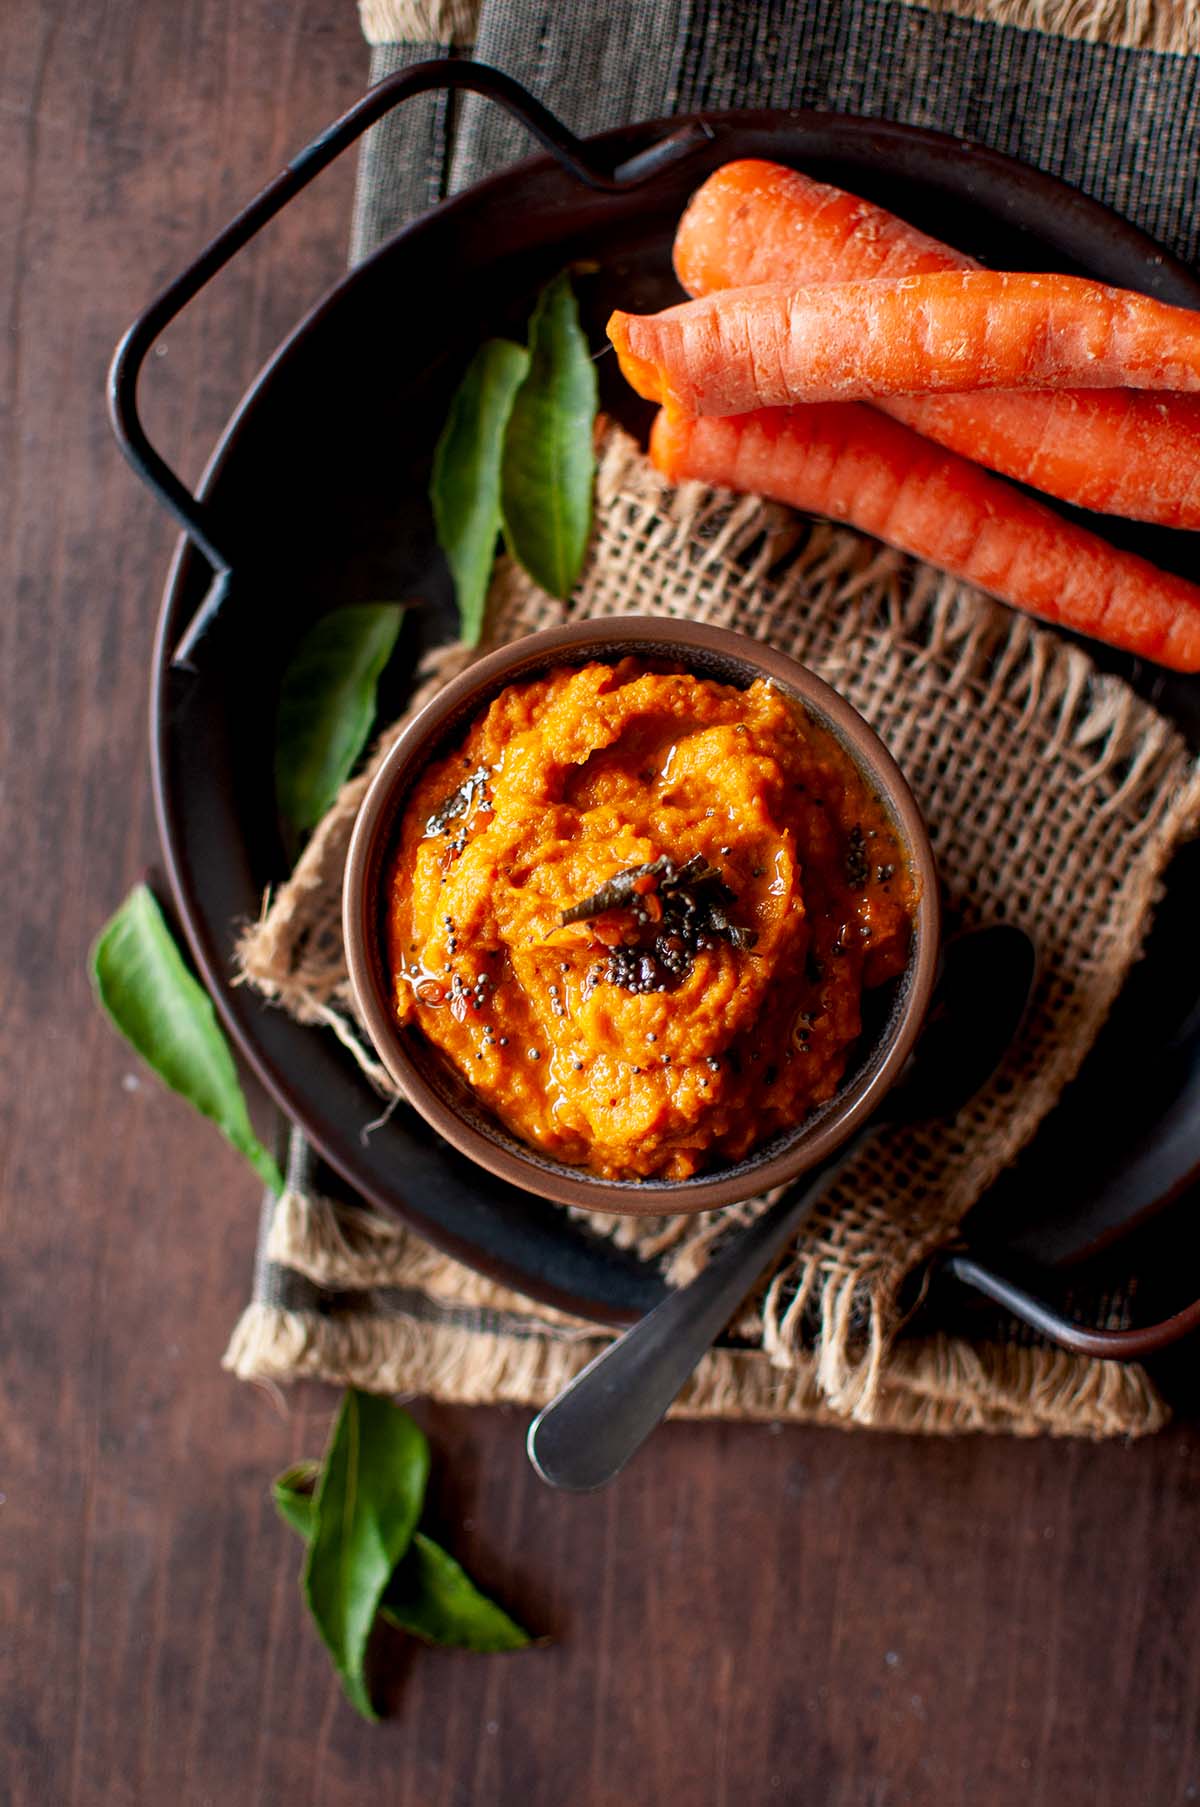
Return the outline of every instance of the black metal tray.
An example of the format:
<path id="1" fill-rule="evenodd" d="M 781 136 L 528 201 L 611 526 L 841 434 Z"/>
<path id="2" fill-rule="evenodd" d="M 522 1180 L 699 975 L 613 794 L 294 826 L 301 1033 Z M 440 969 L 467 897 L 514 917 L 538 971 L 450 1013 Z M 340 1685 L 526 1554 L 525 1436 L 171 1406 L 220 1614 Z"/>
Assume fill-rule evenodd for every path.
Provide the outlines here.
<path id="1" fill-rule="evenodd" d="M 384 719 L 398 711 L 418 657 L 454 632 L 453 602 L 425 500 L 429 459 L 454 383 L 479 340 L 504 331 L 520 337 L 536 290 L 569 261 L 595 267 L 579 290 L 596 342 L 612 305 L 651 309 L 681 298 L 669 264 L 673 230 L 687 197 L 712 169 L 732 157 L 767 156 L 872 197 L 928 230 L 1001 267 L 1070 269 L 1200 308 L 1200 278 L 1100 204 L 1009 158 L 933 132 L 823 113 L 735 112 L 639 124 L 581 144 L 507 77 L 468 63 L 437 62 L 385 81 L 296 159 L 132 327 L 113 364 L 113 421 L 126 453 L 186 529 L 167 581 L 154 658 L 152 743 L 160 830 L 180 916 L 193 952 L 232 1037 L 273 1096 L 352 1187 L 464 1261 L 544 1300 L 606 1322 L 628 1321 L 661 1296 L 659 1274 L 535 1197 L 508 1188 L 454 1154 L 403 1107 L 365 1138 L 379 1103 L 333 1034 L 301 1027 L 231 982 L 234 935 L 289 868 L 273 799 L 271 742 L 277 686 L 296 642 L 316 614 L 352 601 L 419 598 L 380 700 Z M 156 334 L 236 251 L 360 131 L 409 94 L 444 84 L 484 92 L 518 114 L 554 155 L 536 157 L 443 205 L 392 239 L 314 308 L 263 370 L 232 419 L 193 498 L 148 443 L 135 408 L 137 373 Z M 1038 1146 L 1020 1167 L 1024 1213 L 1010 1199 L 992 1250 L 1015 1224 L 1025 1258 L 1075 1253 L 1181 1188 L 1200 1161 L 1198 1065 L 1186 1027 L 1200 993 L 1200 959 L 1191 943 L 1200 861 L 1180 861 L 1167 911 L 1121 1005 L 1117 1033 L 1170 1053 L 1164 1079 L 1149 1059 L 1131 1065 L 1107 1032 L 1068 1102 L 1092 1124 L 1091 1151 L 1121 1186 L 1038 1184 Z M 1091 647 L 1179 722 L 1193 742 L 1200 740 L 1200 685 Z M 1176 570 L 1195 572 L 1197 536 L 1102 519 L 1098 529 Z M 603 401 L 636 430 L 645 420 L 603 359 Z M 1169 1119 L 1177 1131 L 1165 1152 L 1156 1130 Z M 1048 1132 L 1052 1176 L 1062 1163 Z M 1127 1108 L 1110 1109 L 1115 1084 Z"/>

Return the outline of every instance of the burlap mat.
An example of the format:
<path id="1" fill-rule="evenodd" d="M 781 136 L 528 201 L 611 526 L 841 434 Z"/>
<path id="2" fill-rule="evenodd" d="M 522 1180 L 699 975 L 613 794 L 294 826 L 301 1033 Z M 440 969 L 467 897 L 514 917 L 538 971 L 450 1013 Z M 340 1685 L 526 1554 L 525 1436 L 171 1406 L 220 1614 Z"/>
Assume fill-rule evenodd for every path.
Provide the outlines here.
<path id="1" fill-rule="evenodd" d="M 626 442 L 611 438 L 602 463 L 597 541 L 573 613 L 691 613 L 773 639 L 827 675 L 884 734 L 926 807 L 953 903 L 967 921 L 1002 913 L 1030 928 L 1046 960 L 1035 1012 L 1003 1075 L 953 1126 L 891 1137 L 860 1163 L 737 1325 L 738 1346 L 713 1352 L 679 1405 L 684 1414 L 788 1417 L 933 1431 L 976 1429 L 1110 1436 L 1152 1430 L 1165 1408 L 1140 1369 L 1085 1361 L 1025 1342 L 903 1335 L 901 1290 L 1038 1123 L 1088 1048 L 1141 943 L 1161 869 L 1197 809 L 1197 775 L 1174 729 L 1082 654 L 988 601 L 853 536 L 694 488 L 668 495 Z M 941 127 L 1014 152 L 1107 200 L 1189 257 L 1198 247 L 1193 143 L 1200 124 L 1198 58 L 1200 43 L 1195 0 L 962 0 L 928 7 L 892 0 L 747 8 L 716 0 L 554 6 L 534 0 L 361 0 L 375 78 L 423 57 L 468 49 L 526 80 L 581 132 L 673 110 L 736 105 L 818 105 Z M 293 1137 L 288 1191 L 265 1209 L 254 1293 L 225 1358 L 239 1375 L 276 1380 L 307 1376 L 466 1401 L 543 1402 L 597 1350 L 605 1333 L 537 1305 L 444 1258 L 390 1221 L 325 1198 L 302 1138 Z M 247 973 L 283 1006 L 349 1041 L 385 1092 L 349 1010 L 336 907 L 345 843 L 367 777 L 353 781 L 245 945 Z M 528 151 L 517 127 L 469 97 L 456 109 L 428 96 L 377 128 L 364 150 L 353 235 L 356 258 L 425 206 Z M 650 1224 L 608 1220 L 606 1229 L 686 1277 L 733 1214 Z M 494 642 L 562 618 L 562 609 L 502 567 L 490 603 Z M 447 652 L 434 683 L 462 656 Z"/>
<path id="2" fill-rule="evenodd" d="M 950 1342 L 904 1354 L 906 1406 L 890 1376 L 904 1284 L 1030 1136 L 1087 1050 L 1139 948 L 1163 864 L 1192 818 L 1199 792 L 1180 736 L 1120 681 L 1099 675 L 1086 655 L 938 574 L 849 533 L 801 521 L 779 508 L 694 485 L 666 487 L 623 432 L 607 430 L 597 478 L 597 528 L 586 571 L 569 606 L 550 600 L 513 564 L 500 565 L 489 600 L 489 645 L 573 618 L 648 613 L 705 620 L 770 641 L 828 678 L 873 724 L 905 769 L 930 825 L 952 915 L 965 922 L 1004 917 L 1028 929 L 1044 963 L 1029 1019 L 1000 1074 L 951 1122 L 887 1132 L 854 1162 L 736 1328 L 756 1353 L 738 1361 L 737 1409 L 775 1411 L 783 1389 L 796 1412 L 815 1404 L 863 1423 L 963 1421 L 965 1381 L 980 1355 Z M 395 1094 L 356 1022 L 340 936 L 340 892 L 346 845 L 367 782 L 400 726 L 385 733 L 365 774 L 349 783 L 241 951 L 244 976 L 298 1019 L 338 1033 L 385 1098 Z M 1157 1421 L 1158 1407 L 1140 1373 L 1026 1351 L 1027 1398 L 1052 1381 L 1076 1426 L 1134 1429 Z M 460 1328 L 462 1364 L 487 1396 L 542 1397 L 587 1351 L 579 1327 L 535 1313 L 541 1349 L 522 1336 L 516 1382 L 501 1339 L 472 1354 L 472 1331 Z M 664 1262 L 670 1280 L 685 1279 L 702 1264 L 715 1239 L 759 1206 L 652 1220 L 594 1217 L 592 1227 Z M 290 1197 L 272 1233 L 275 1256 L 329 1285 L 335 1214 L 318 1200 Z M 411 1284 L 411 1237 L 357 1219 L 337 1270 L 351 1284 Z M 384 1319 L 374 1344 L 364 1323 L 354 1326 L 356 1357 L 373 1377 L 396 1360 L 394 1326 Z M 462 1301 L 463 1270 L 421 1253 L 422 1288 Z M 453 647 L 435 655 L 435 687 L 468 656 Z M 694 1403 L 716 1399 L 719 1360 L 698 1381 Z M 317 1345 L 326 1365 L 343 1327 L 326 1325 Z M 496 1289 L 471 1281 L 471 1303 L 497 1305 Z M 393 1370 L 413 1383 L 411 1354 Z M 293 1369 L 298 1353 L 290 1344 L 280 1366 Z M 235 1358 L 249 1364 L 249 1332 Z"/>

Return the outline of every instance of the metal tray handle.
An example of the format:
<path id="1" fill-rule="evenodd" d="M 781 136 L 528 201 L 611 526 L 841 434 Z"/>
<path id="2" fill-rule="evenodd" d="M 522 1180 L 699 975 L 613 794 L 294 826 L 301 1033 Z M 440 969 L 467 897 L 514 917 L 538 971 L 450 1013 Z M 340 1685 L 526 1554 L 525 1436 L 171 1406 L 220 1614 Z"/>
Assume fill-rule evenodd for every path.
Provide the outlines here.
<path id="1" fill-rule="evenodd" d="M 1195 1301 L 1177 1313 L 1154 1324 L 1119 1330 L 1095 1329 L 1078 1324 L 1042 1300 L 1016 1277 L 967 1253 L 951 1253 L 944 1262 L 941 1271 L 1006 1308 L 1014 1316 L 1061 1347 L 1074 1353 L 1118 1361 L 1135 1361 L 1152 1354 L 1200 1329 L 1200 1301 Z"/>
<path id="2" fill-rule="evenodd" d="M 110 417 L 117 440 L 129 462 L 220 577 L 228 575 L 233 564 L 207 505 L 196 498 L 149 441 L 137 408 L 137 381 L 148 352 L 159 334 L 229 261 L 309 183 L 368 128 L 409 97 L 435 89 L 468 90 L 496 101 L 581 182 L 600 191 L 618 192 L 650 180 L 666 165 L 712 138 L 709 129 L 694 122 L 669 134 L 615 169 L 605 162 L 603 151 L 582 141 L 515 80 L 495 68 L 465 60 L 445 59 L 421 63 L 383 80 L 301 151 L 142 313 L 119 343 L 110 368 L 108 386 Z"/>

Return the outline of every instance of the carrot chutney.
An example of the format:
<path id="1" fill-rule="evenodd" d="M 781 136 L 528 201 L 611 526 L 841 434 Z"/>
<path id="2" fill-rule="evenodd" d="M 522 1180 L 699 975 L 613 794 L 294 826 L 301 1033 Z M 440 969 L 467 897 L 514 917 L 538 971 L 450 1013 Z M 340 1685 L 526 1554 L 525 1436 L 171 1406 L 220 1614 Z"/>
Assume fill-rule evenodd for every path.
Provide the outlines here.
<path id="1" fill-rule="evenodd" d="M 834 1095 L 861 1027 L 862 992 L 903 971 L 911 938 L 915 883 L 889 816 L 834 737 L 766 679 L 740 689 L 630 658 L 566 669 L 505 688 L 475 720 L 455 750 L 422 773 L 405 808 L 385 894 L 393 1007 L 401 1024 L 418 1026 L 510 1132 L 550 1157 L 608 1177 L 684 1179 L 716 1161 L 736 1160 Z"/>

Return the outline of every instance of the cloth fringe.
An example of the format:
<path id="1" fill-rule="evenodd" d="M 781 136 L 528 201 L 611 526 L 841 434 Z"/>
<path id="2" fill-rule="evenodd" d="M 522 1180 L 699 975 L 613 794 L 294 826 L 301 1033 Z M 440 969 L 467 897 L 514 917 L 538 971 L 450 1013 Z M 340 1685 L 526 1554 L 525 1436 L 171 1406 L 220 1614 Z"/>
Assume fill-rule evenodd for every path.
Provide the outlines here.
<path id="1" fill-rule="evenodd" d="M 1200 7 L 1195 0 L 904 0 L 905 4 L 929 13 L 951 15 L 999 26 L 1007 26 L 1116 47 L 1182 54 L 1200 50 Z"/>
<path id="2" fill-rule="evenodd" d="M 423 44 L 468 48 L 474 44 L 482 0 L 358 0 L 363 34 L 369 44 L 378 45 L 390 43 Z"/>
<path id="3" fill-rule="evenodd" d="M 556 1393 L 609 1339 L 598 1327 L 531 1301 L 439 1253 L 394 1222 L 368 1211 L 288 1190 L 278 1203 L 265 1255 L 335 1293 L 362 1294 L 365 1309 L 337 1319 L 255 1303 L 246 1309 L 231 1341 L 224 1365 L 242 1377 L 270 1381 L 300 1376 L 416 1393 L 430 1391 L 448 1402 L 542 1404 Z M 1101 1437 L 1144 1434 L 1160 1428 L 1170 1414 L 1142 1369 L 1013 1345 L 977 1345 L 942 1336 L 872 1347 L 858 1365 L 846 1354 L 847 1326 L 840 1322 L 813 1353 L 785 1335 L 781 1346 L 711 1352 L 676 1410 L 682 1416 L 782 1417 L 932 1433 L 980 1431 Z M 376 1309 L 369 1298 L 374 1288 L 420 1297 L 421 1316 Z M 840 1318 L 851 1308 L 853 1275 L 833 1276 L 822 1314 Z M 755 1307 L 749 1303 L 733 1332 L 752 1340 L 756 1327 Z M 808 1300 L 799 1292 L 790 1310 L 801 1313 Z"/>
<path id="4" fill-rule="evenodd" d="M 1200 0 L 902 0 L 913 9 L 1116 47 L 1180 54 L 1200 51 Z M 475 43 L 482 0 L 358 0 L 363 34 L 369 44 L 432 44 L 468 47 Z"/>
<path id="5" fill-rule="evenodd" d="M 608 1340 L 594 1331 L 576 1341 L 562 1342 L 535 1335 L 521 1338 L 468 1327 L 359 1315 L 333 1319 L 256 1302 L 245 1308 L 222 1364 L 241 1379 L 269 1382 L 306 1378 L 458 1404 L 506 1403 L 536 1409 L 550 1401 Z M 1079 1359 L 1058 1352 L 937 1338 L 898 1348 L 869 1422 L 871 1429 L 928 1434 L 1002 1431 L 1016 1435 L 1070 1435 L 1093 1439 L 1150 1434 L 1166 1423 L 1167 1410 L 1140 1368 Z M 764 1421 L 800 1421 L 847 1427 L 851 1421 L 825 1401 L 812 1359 L 782 1375 L 759 1353 L 720 1349 L 707 1355 L 670 1414 L 681 1419 L 735 1418 Z"/>

